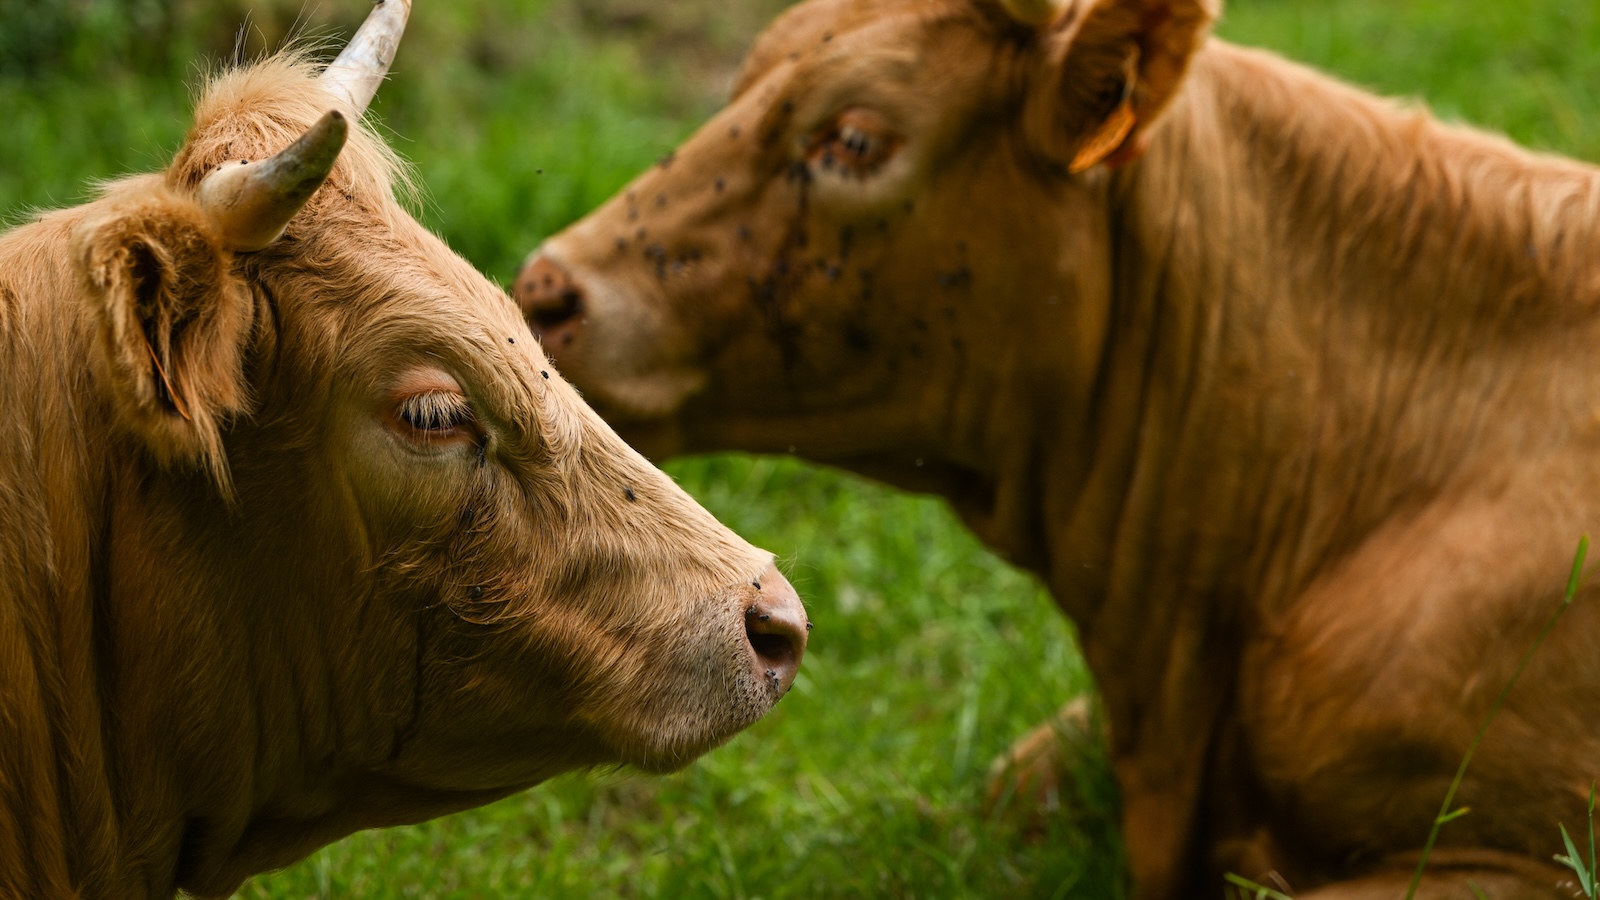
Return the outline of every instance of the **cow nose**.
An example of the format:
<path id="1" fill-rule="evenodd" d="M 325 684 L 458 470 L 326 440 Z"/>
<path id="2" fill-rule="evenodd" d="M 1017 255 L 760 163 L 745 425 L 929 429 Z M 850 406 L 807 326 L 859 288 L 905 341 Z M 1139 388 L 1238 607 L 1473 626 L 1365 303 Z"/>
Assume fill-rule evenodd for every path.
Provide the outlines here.
<path id="1" fill-rule="evenodd" d="M 531 329 L 547 350 L 555 350 L 572 343 L 585 308 L 583 292 L 565 270 L 541 254 L 529 261 L 523 268 L 515 282 L 514 295 Z"/>
<path id="2" fill-rule="evenodd" d="M 745 624 L 747 637 L 754 654 L 757 673 L 764 682 L 774 687 L 780 696 L 788 691 L 794 680 L 804 653 L 811 624 L 796 591 L 775 567 L 770 567 L 752 583 L 755 588 L 754 600 L 745 610 Z"/>

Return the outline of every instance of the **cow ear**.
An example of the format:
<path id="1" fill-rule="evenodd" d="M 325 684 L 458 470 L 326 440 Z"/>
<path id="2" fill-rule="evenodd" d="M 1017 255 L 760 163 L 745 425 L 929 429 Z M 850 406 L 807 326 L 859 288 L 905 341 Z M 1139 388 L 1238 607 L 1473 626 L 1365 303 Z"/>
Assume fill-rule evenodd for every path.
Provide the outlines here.
<path id="1" fill-rule="evenodd" d="M 1039 145 L 1049 157 L 1061 160 L 1075 173 L 1103 162 L 1117 166 L 1141 155 L 1148 130 L 1176 94 L 1193 56 L 1203 43 L 1218 12 L 1219 0 L 1095 0 L 1075 5 L 1046 26 L 1045 43 L 1048 72 L 1030 101 L 1029 120 Z"/>
<path id="2" fill-rule="evenodd" d="M 220 431 L 222 421 L 247 409 L 248 393 L 243 376 L 243 361 L 256 324 L 253 293 L 231 273 L 233 253 L 225 248 L 213 222 L 195 202 L 155 185 L 110 199 L 78 226 L 73 237 L 74 256 L 83 290 L 93 310 L 101 337 L 98 367 L 119 420 L 163 465 L 197 464 L 209 470 L 226 492 L 229 482 Z"/>

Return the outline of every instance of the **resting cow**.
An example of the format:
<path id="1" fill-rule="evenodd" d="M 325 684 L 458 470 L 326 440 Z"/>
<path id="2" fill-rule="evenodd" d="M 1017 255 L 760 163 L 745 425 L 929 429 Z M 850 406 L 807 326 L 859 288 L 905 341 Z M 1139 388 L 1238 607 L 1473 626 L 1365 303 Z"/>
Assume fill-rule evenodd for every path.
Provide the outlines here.
<path id="1" fill-rule="evenodd" d="M 1209 39 L 1210 0 L 1087 0 L 1057 8 L 1041 0 L 810 0 L 785 13 L 754 45 L 729 106 L 622 194 L 547 243 L 519 275 L 517 296 L 552 357 L 621 433 L 650 455 L 729 448 L 798 454 L 944 497 L 991 547 L 1042 577 L 1077 629 L 1099 687 L 1136 898 L 1217 896 L 1227 871 L 1317 897 L 1400 897 L 1454 771 L 1485 712 L 1558 600 L 1579 534 L 1600 526 L 1600 171 L 1433 120 L 1275 57 Z M 1458 799 L 1472 813 L 1446 825 L 1423 895 L 1470 897 L 1469 879 L 1495 897 L 1559 895 L 1559 821 L 1572 828 L 1600 766 L 1600 610 L 1582 598 L 1535 660 L 1477 754 Z M 1055 755 L 1048 730 L 1027 745 L 1037 759 Z"/>
<path id="2" fill-rule="evenodd" d="M 412 822 L 491 801 L 572 768 L 621 763 L 656 772 L 679 768 L 766 713 L 791 684 L 805 643 L 804 609 L 767 554 L 739 540 L 618 438 L 551 369 L 510 299 L 405 213 L 390 192 L 396 170 L 390 151 L 357 124 L 399 39 L 409 0 L 384 0 L 326 75 L 292 52 L 212 80 L 186 142 L 165 172 L 119 180 L 86 206 L 47 214 L 0 237 L 0 342 L 7 371 L 0 393 L 12 415 L 0 461 L 0 898 L 131 898 L 229 894 L 251 873 L 282 866 L 356 829 Z"/>

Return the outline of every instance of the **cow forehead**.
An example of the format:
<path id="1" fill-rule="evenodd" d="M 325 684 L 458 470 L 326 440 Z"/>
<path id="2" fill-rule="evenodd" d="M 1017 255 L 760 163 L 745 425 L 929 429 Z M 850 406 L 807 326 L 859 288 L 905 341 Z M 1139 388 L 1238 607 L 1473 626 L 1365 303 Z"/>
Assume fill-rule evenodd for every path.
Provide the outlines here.
<path id="1" fill-rule="evenodd" d="M 915 51 L 910 43 L 918 33 L 917 25 L 973 12 L 965 4 L 923 0 L 892 0 L 885 2 L 870 0 L 813 0 L 790 9 L 763 32 L 747 56 L 734 88 L 734 95 L 738 96 L 782 63 L 802 60 L 809 56 L 839 52 L 835 44 L 863 43 L 881 50 Z"/>
<path id="2" fill-rule="evenodd" d="M 961 118 L 974 101 L 1006 102 L 1002 96 L 1021 89 L 1014 61 L 1023 42 L 1001 40 L 1016 24 L 990 9 L 959 3 L 893 3 L 883 7 L 849 3 L 849 11 L 870 13 L 803 23 L 807 26 L 768 41 L 748 58 L 731 107 L 762 110 L 761 133 L 774 133 L 785 121 L 806 128 L 850 105 L 863 103 L 894 114 L 900 127 L 928 126 Z M 824 8 L 842 4 L 823 2 Z M 782 20 L 771 31 L 781 31 Z"/>
<path id="3" fill-rule="evenodd" d="M 384 240 L 353 240 L 351 222 L 341 217 L 311 224 L 289 255 L 263 261 L 259 275 L 276 286 L 273 292 L 286 325 L 302 345 L 296 356 L 303 360 L 328 360 L 330 377 L 351 377 L 370 384 L 382 384 L 404 369 L 421 364 L 442 367 L 457 377 L 470 392 L 489 402 L 497 413 L 516 419 L 535 411 L 544 401 L 553 371 L 511 297 L 397 207 L 387 211 L 391 223 Z"/>

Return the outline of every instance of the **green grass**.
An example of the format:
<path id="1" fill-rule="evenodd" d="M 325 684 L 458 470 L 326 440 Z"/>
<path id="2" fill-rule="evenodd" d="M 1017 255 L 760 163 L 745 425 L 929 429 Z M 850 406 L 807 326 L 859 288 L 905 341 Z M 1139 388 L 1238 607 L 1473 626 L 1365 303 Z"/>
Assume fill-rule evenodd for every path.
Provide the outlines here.
<path id="1" fill-rule="evenodd" d="M 670 470 L 726 523 L 780 555 L 819 624 L 798 686 L 771 717 L 680 775 L 651 779 L 620 773 L 566 777 L 492 806 L 414 827 L 355 835 L 286 871 L 251 881 L 240 894 L 247 898 L 360 897 L 1113 897 L 1122 893 L 1108 777 L 1102 767 L 1085 773 L 1086 810 L 1057 823 L 1045 842 L 1029 844 L 979 812 L 987 762 L 1088 682 L 1067 627 L 1036 584 L 987 555 L 934 500 L 908 497 L 790 461 L 728 457 L 672 463 Z M 418 0 L 410 34 L 376 110 L 429 189 L 419 216 L 493 277 L 508 282 L 524 254 L 669 149 L 713 109 L 742 43 L 783 0 L 651 2 L 644 0 Z M 77 202 L 92 179 L 159 167 L 182 138 L 196 59 L 229 55 L 242 10 L 253 7 L 259 35 L 275 41 L 302 11 L 300 0 L 155 1 L 149 0 L 0 1 L 0 220 L 20 221 L 28 208 Z M 1571 0 L 1233 0 L 1219 31 L 1232 40 L 1270 47 L 1381 91 L 1424 98 L 1443 116 L 1498 128 L 1533 146 L 1600 159 L 1600 8 Z M 358 20 L 366 5 L 355 0 L 319 0 L 306 16 L 310 29 L 338 35 Z"/>

